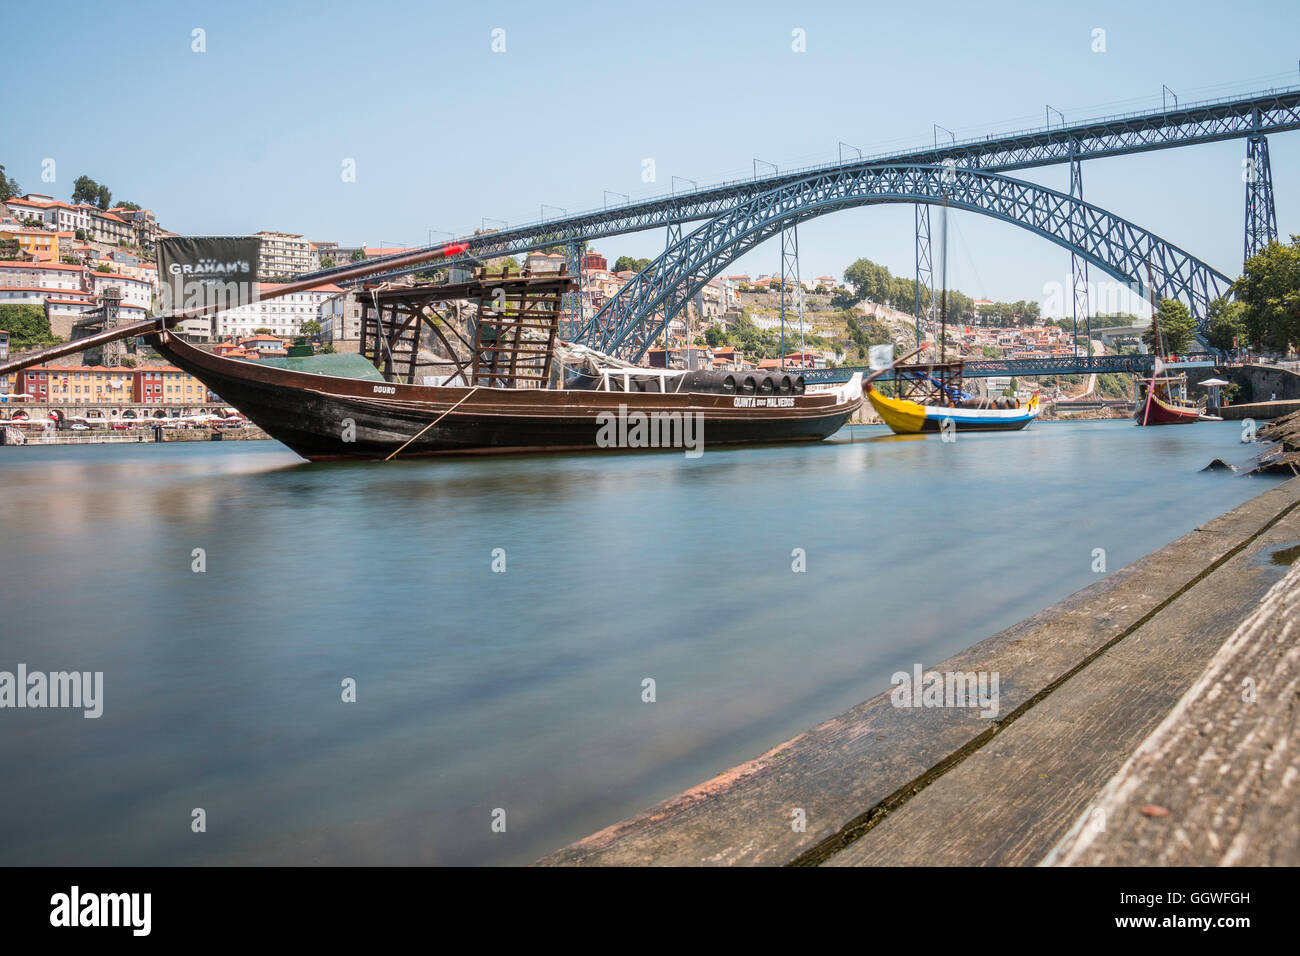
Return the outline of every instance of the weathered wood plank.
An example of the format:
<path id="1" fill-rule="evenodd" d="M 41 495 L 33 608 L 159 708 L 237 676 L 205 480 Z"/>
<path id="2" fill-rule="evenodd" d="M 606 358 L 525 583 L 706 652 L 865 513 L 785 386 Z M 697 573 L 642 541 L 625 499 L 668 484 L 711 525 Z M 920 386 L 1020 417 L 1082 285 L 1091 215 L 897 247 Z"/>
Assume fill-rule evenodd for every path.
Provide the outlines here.
<path id="1" fill-rule="evenodd" d="M 1239 626 L 1159 726 L 1145 739 L 1094 800 L 1104 814 L 1104 831 L 1088 819 L 1079 819 L 1046 861 L 1058 865 L 1300 865 L 1300 565 L 1295 565 Z"/>
<path id="2" fill-rule="evenodd" d="M 1213 573 L 1193 585 L 1155 617 L 1105 653 L 989 743 L 854 844 L 830 859 L 828 865 L 1030 865 L 1042 860 L 1081 816 L 1091 814 L 1099 790 L 1200 676 L 1225 639 L 1287 570 L 1268 562 L 1268 553 L 1300 539 L 1300 513 L 1297 509 Z"/>

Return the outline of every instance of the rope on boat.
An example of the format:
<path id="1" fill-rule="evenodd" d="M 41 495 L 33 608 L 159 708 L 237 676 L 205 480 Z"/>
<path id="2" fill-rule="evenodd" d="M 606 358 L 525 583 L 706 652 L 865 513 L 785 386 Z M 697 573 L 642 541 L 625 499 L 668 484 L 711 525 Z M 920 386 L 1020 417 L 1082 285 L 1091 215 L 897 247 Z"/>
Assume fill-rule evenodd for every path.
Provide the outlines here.
<path id="1" fill-rule="evenodd" d="M 430 429 L 471 397 L 480 387 L 476 385 L 460 400 L 441 414 L 428 425 L 383 460 L 390 461 L 404 449 L 423 435 Z"/>

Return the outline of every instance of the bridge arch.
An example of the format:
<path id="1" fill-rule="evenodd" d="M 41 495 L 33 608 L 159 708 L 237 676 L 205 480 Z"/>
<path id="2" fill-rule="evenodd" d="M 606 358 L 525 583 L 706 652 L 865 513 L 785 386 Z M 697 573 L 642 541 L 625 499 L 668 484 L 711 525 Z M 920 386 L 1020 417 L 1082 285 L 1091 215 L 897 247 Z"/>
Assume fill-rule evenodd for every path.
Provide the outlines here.
<path id="1" fill-rule="evenodd" d="M 1064 193 L 994 173 L 953 166 L 905 165 L 827 169 L 746 199 L 677 240 L 663 254 L 624 286 L 574 337 L 577 341 L 621 358 L 638 361 L 661 330 L 707 282 L 737 258 L 778 233 L 782 227 L 848 208 L 885 203 L 925 203 L 972 211 L 1019 226 L 1077 254 L 1107 274 L 1146 293 L 1145 263 L 1150 262 L 1156 298 L 1180 298 L 1197 318 L 1204 318 L 1209 301 L 1229 291 L 1231 279 L 1178 247 L 1112 213 Z"/>

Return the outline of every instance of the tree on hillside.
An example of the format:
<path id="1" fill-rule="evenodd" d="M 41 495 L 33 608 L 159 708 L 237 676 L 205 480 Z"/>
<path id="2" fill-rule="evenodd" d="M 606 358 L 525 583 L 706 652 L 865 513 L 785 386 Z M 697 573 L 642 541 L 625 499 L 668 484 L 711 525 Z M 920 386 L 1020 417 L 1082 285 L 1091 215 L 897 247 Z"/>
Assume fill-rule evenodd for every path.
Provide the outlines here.
<path id="1" fill-rule="evenodd" d="M 15 350 L 53 344 L 60 340 L 53 336 L 44 308 L 38 305 L 22 304 L 0 304 L 0 327 L 10 334 L 10 344 Z"/>
<path id="2" fill-rule="evenodd" d="M 1290 245 L 1273 242 L 1245 262 L 1242 275 L 1234 285 L 1234 292 L 1243 309 L 1241 319 L 1249 342 L 1254 346 L 1285 352 L 1291 343 L 1300 343 L 1300 236 L 1292 235 Z"/>
<path id="3" fill-rule="evenodd" d="M 1162 354 L 1175 354 L 1185 352 L 1194 339 L 1196 324 L 1187 306 L 1178 299 L 1161 299 L 1158 304 L 1155 320 L 1159 325 L 1160 347 Z M 1153 329 L 1148 329 L 1143 335 L 1143 340 L 1149 349 L 1155 351 Z"/>
<path id="4" fill-rule="evenodd" d="M 142 207 L 134 202 L 128 201 L 119 201 L 116 207 L 131 211 L 139 211 Z"/>
<path id="5" fill-rule="evenodd" d="M 887 268 L 861 257 L 848 266 L 844 273 L 844 280 L 851 285 L 857 302 L 865 300 L 882 304 L 889 300 L 892 284 L 892 276 Z"/>
<path id="6" fill-rule="evenodd" d="M 893 308 L 911 315 L 916 315 L 916 280 L 900 277 L 892 277 L 889 297 L 889 305 Z M 923 284 L 921 288 L 921 314 L 926 314 L 929 310 L 931 298 L 929 288 Z"/>
<path id="7" fill-rule="evenodd" d="M 6 176 L 4 166 L 0 164 L 0 201 L 7 201 L 8 199 L 18 197 L 22 195 L 21 187 L 15 179 Z"/>
<path id="8" fill-rule="evenodd" d="M 75 180 L 71 200 L 74 204 L 81 203 L 96 204 L 99 193 L 99 184 L 83 174 Z"/>
<path id="9" fill-rule="evenodd" d="M 651 264 L 652 260 L 648 258 L 636 258 L 624 255 L 619 257 L 616 261 L 613 269 L 614 273 L 626 271 L 639 272 L 646 268 Z"/>
<path id="10" fill-rule="evenodd" d="M 112 204 L 112 194 L 106 186 L 101 184 L 97 188 L 95 202 L 99 209 L 106 210 L 110 208 Z"/>
<path id="11" fill-rule="evenodd" d="M 1244 325 L 1245 303 L 1233 300 L 1226 295 L 1213 300 L 1208 304 L 1205 337 L 1210 347 L 1222 351 L 1229 351 L 1244 343 L 1246 337 Z"/>

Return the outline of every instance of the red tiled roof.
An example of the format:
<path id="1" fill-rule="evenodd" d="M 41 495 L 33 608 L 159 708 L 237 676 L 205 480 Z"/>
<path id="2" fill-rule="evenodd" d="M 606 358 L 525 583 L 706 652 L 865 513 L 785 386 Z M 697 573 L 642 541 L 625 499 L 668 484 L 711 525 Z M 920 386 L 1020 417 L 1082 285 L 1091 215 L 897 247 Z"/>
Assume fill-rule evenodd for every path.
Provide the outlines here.
<path id="1" fill-rule="evenodd" d="M 340 286 L 330 283 L 326 283 L 300 291 L 312 292 L 340 292 L 344 291 Z M 265 290 L 276 290 L 290 283 L 275 283 L 261 282 L 257 284 L 258 292 Z"/>
<path id="2" fill-rule="evenodd" d="M 0 285 L 0 292 L 35 292 L 56 293 L 62 296 L 82 296 L 88 298 L 97 298 L 95 293 L 64 289 L 52 289 L 47 287 L 33 286 L 18 286 Z"/>
<path id="3" fill-rule="evenodd" d="M 52 263 L 48 264 L 38 263 L 32 263 L 16 260 L 0 260 L 0 269 L 17 266 L 17 267 L 51 269 L 81 271 L 85 269 L 84 265 L 74 264 L 64 264 Z"/>

